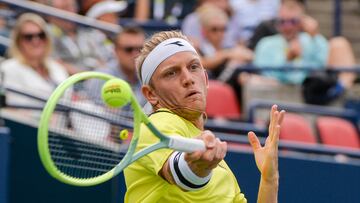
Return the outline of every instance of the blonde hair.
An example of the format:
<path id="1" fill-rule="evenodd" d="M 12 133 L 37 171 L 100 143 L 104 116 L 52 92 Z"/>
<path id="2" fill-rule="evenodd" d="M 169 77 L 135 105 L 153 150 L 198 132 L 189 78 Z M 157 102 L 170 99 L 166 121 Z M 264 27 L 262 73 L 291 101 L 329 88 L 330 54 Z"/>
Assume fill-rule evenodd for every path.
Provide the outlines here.
<path id="1" fill-rule="evenodd" d="M 38 15 L 33 13 L 24 13 L 18 18 L 16 23 L 12 31 L 11 36 L 11 43 L 9 49 L 9 53 L 11 57 L 15 58 L 24 63 L 28 63 L 27 62 L 22 52 L 19 48 L 19 46 L 21 31 L 22 27 L 27 23 L 32 23 L 36 25 L 45 33 L 46 39 L 46 51 L 45 55 L 44 60 L 50 55 L 52 49 L 52 45 L 49 33 L 47 31 L 46 25 L 47 25 L 44 19 Z"/>
<path id="2" fill-rule="evenodd" d="M 140 80 L 141 81 L 142 81 L 141 74 L 141 68 L 143 63 L 145 59 L 154 48 L 162 42 L 168 39 L 175 38 L 180 38 L 186 40 L 190 43 L 190 42 L 186 36 L 184 35 L 179 31 L 161 31 L 163 32 L 159 32 L 151 36 L 149 40 L 146 41 L 143 47 L 139 56 L 137 57 L 135 62 L 136 64 L 137 73 Z M 151 82 L 150 80 L 150 84 L 151 86 Z"/>
<path id="3" fill-rule="evenodd" d="M 196 12 L 199 18 L 199 20 L 202 26 L 206 27 L 207 26 L 215 19 L 219 19 L 227 23 L 229 19 L 225 12 L 221 9 L 211 4 L 204 4 L 197 9 Z"/>

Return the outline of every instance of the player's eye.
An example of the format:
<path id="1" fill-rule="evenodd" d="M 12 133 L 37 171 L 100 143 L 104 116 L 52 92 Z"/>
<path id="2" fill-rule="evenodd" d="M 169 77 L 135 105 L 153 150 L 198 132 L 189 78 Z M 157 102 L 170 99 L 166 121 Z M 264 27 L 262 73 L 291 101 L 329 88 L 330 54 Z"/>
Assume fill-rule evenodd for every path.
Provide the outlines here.
<path id="1" fill-rule="evenodd" d="M 201 68 L 200 64 L 196 63 L 193 63 L 192 65 L 191 63 L 190 70 L 195 71 Z"/>
<path id="2" fill-rule="evenodd" d="M 170 71 L 166 71 L 164 75 L 166 77 L 172 77 L 176 75 L 176 71 L 174 70 L 168 70 Z"/>

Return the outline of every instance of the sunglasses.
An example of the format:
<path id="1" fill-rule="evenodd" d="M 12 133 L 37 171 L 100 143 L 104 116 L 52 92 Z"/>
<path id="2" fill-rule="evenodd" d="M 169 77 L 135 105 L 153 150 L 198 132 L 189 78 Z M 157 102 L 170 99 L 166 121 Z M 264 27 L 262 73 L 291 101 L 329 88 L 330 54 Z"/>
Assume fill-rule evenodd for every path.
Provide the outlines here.
<path id="1" fill-rule="evenodd" d="M 300 19 L 298 18 L 282 19 L 280 18 L 276 20 L 277 24 L 282 25 L 288 24 L 291 25 L 296 25 L 300 23 Z"/>
<path id="2" fill-rule="evenodd" d="M 30 41 L 29 42 L 36 38 L 41 40 L 45 40 L 46 39 L 46 35 L 45 32 L 41 32 L 37 33 L 24 33 L 19 36 L 26 41 Z"/>
<path id="3" fill-rule="evenodd" d="M 143 46 L 123 46 L 119 49 L 121 49 L 125 52 L 129 54 L 134 52 L 134 51 L 138 53 L 139 52 L 141 51 L 142 47 Z"/>
<path id="4" fill-rule="evenodd" d="M 217 26 L 213 26 L 209 28 L 209 31 L 212 32 L 216 33 L 219 32 L 225 32 L 226 31 L 226 27 L 224 26 L 225 27 Z"/>

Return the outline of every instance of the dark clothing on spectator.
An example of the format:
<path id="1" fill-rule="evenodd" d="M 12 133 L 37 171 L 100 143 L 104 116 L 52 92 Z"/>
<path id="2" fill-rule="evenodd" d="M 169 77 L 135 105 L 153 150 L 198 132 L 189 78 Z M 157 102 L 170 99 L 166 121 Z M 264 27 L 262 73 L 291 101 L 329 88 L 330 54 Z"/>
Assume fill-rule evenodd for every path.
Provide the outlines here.
<path id="1" fill-rule="evenodd" d="M 264 21 L 259 24 L 256 28 L 252 37 L 250 38 L 248 46 L 251 50 L 254 50 L 258 42 L 264 37 L 273 35 L 278 33 L 278 32 L 275 25 L 276 21 L 275 19 L 271 19 L 271 20 Z"/>

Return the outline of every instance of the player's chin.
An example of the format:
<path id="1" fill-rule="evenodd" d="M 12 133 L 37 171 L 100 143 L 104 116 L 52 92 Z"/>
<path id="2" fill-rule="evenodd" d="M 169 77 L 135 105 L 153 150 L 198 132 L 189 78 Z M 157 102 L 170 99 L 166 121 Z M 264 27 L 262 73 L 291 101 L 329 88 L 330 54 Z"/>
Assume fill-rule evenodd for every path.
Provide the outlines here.
<path id="1" fill-rule="evenodd" d="M 194 101 L 190 101 L 187 106 L 199 112 L 204 112 L 206 107 L 206 103 L 202 100 L 192 100 Z"/>

